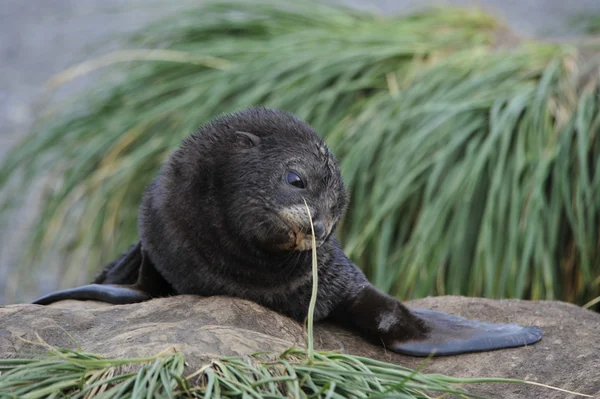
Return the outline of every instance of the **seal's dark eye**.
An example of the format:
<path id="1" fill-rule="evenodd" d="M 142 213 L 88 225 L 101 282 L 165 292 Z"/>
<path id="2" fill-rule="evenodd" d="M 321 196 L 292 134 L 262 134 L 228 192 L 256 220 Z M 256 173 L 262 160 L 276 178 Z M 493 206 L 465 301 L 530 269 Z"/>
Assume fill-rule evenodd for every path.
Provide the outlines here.
<path id="1" fill-rule="evenodd" d="M 286 182 L 289 184 L 298 188 L 305 188 L 305 184 L 304 182 L 299 175 L 299 174 L 293 171 L 288 171 L 286 175 Z"/>

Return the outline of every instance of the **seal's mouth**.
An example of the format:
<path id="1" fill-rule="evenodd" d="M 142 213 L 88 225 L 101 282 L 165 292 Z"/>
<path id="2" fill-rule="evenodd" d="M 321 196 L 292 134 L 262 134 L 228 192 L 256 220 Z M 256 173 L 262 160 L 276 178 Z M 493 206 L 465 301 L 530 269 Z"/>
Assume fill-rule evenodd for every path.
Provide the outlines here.
<path id="1" fill-rule="evenodd" d="M 294 251 L 306 251 L 312 249 L 312 235 L 308 235 L 301 232 L 295 232 L 295 242 Z M 316 246 L 318 248 L 323 244 L 324 240 L 315 240 Z"/>
<path id="2" fill-rule="evenodd" d="M 292 251 L 306 251 L 312 249 L 312 234 L 307 234 L 299 227 L 279 215 L 278 216 L 279 220 L 287 227 L 289 236 L 289 240 L 286 242 L 281 244 L 280 247 L 282 249 Z M 317 249 L 324 243 L 324 239 L 316 239 L 315 241 Z"/>

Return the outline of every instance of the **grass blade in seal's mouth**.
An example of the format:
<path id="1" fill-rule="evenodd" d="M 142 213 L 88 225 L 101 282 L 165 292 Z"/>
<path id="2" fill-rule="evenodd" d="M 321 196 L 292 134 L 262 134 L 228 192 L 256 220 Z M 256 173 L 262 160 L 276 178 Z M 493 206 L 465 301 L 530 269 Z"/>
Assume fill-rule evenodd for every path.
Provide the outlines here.
<path id="1" fill-rule="evenodd" d="M 310 210 L 305 199 L 303 198 L 310 223 L 311 228 L 312 250 L 312 270 L 313 278 L 312 291 L 307 318 L 308 342 L 307 344 L 308 348 L 308 354 L 309 360 L 314 360 L 313 330 L 314 314 L 316 303 L 318 288 L 318 278 L 317 257 L 314 227 Z"/>

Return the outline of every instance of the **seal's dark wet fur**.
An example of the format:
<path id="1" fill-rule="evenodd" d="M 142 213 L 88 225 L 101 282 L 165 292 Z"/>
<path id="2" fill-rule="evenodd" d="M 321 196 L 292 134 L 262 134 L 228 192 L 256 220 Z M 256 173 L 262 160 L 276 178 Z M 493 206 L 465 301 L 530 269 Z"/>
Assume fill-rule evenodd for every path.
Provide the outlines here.
<path id="1" fill-rule="evenodd" d="M 185 140 L 180 148 L 174 152 L 145 193 L 139 215 L 141 250 L 146 262 L 152 263 L 169 286 L 170 294 L 227 295 L 246 298 L 302 321 L 306 316 L 312 288 L 311 251 L 281 250 L 278 244 L 287 241 L 286 227 L 277 214 L 289 207 L 303 207 L 306 200 L 314 220 L 330 220 L 330 233 L 317 250 L 319 269 L 319 288 L 315 319 L 319 320 L 335 313 L 336 308 L 344 306 L 369 284 L 361 271 L 348 260 L 335 237 L 331 233 L 343 215 L 348 199 L 337 161 L 317 133 L 304 122 L 289 113 L 261 108 L 252 108 L 215 119 Z M 94 282 L 101 284 L 135 284 L 141 261 L 134 246 L 122 259 L 109 265 Z M 285 183 L 285 173 L 290 170 L 297 171 L 306 182 L 306 188 L 300 189 Z M 304 234 L 310 234 L 309 216 L 305 214 Z M 245 133 L 249 133 L 259 138 L 253 142 Z M 150 292 L 153 297 L 160 293 Z"/>
<path id="2" fill-rule="evenodd" d="M 139 215 L 140 241 L 118 259 L 105 267 L 93 285 L 57 293 L 41 299 L 37 303 L 49 303 L 62 299 L 97 299 L 117 303 L 128 303 L 166 295 L 193 294 L 202 296 L 227 295 L 249 299 L 300 321 L 306 317 L 311 294 L 312 281 L 309 220 L 304 203 L 305 199 L 318 230 L 317 247 L 319 281 L 315 320 L 331 318 L 356 329 L 368 337 L 402 353 L 402 342 L 413 341 L 425 346 L 407 353 L 426 356 L 434 349 L 439 354 L 494 349 L 531 343 L 534 337 L 524 338 L 521 330 L 511 331 L 511 339 L 483 340 L 486 329 L 466 323 L 466 330 L 455 331 L 456 317 L 448 323 L 441 312 L 433 315 L 421 310 L 418 317 L 395 299 L 379 291 L 369 283 L 361 271 L 346 257 L 333 233 L 348 204 L 348 198 L 337 161 L 324 142 L 309 125 L 287 112 L 262 108 L 250 108 L 214 119 L 189 137 L 171 156 L 145 192 Z M 482 345 L 464 348 L 456 352 L 456 344 L 446 345 L 454 339 L 463 342 L 487 342 Z M 289 173 L 301 183 L 290 184 Z M 109 292 L 106 284 L 118 285 Z"/>

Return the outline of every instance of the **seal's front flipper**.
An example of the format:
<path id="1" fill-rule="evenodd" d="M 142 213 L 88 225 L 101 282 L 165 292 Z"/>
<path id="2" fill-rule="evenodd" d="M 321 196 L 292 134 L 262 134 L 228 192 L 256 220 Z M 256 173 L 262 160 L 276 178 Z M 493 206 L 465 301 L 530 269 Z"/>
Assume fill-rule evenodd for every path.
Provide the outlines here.
<path id="1" fill-rule="evenodd" d="M 424 338 L 392 343 L 389 348 L 402 354 L 414 356 L 441 356 L 483 351 L 487 351 L 529 345 L 539 341 L 542 337 L 541 328 L 534 326 L 523 327 L 516 324 L 500 324 L 471 320 L 437 311 L 417 309 L 412 309 L 412 313 L 424 322 L 430 331 L 426 334 Z"/>
<path id="2" fill-rule="evenodd" d="M 357 330 L 375 343 L 382 343 L 386 348 L 402 354 L 413 356 L 440 356 L 493 350 L 516 347 L 532 344 L 540 340 L 543 335 L 539 327 L 524 327 L 514 324 L 497 324 L 472 320 L 436 311 L 417 309 L 410 310 L 394 298 L 381 292 L 369 284 L 365 284 L 359 292 L 349 296 L 332 314 L 335 319 Z"/>
<path id="3" fill-rule="evenodd" d="M 47 305 L 62 300 L 95 300 L 115 304 L 127 304 L 145 301 L 151 299 L 151 296 L 146 293 L 131 286 L 104 284 L 92 284 L 56 292 L 49 294 L 36 300 L 33 304 Z"/>

